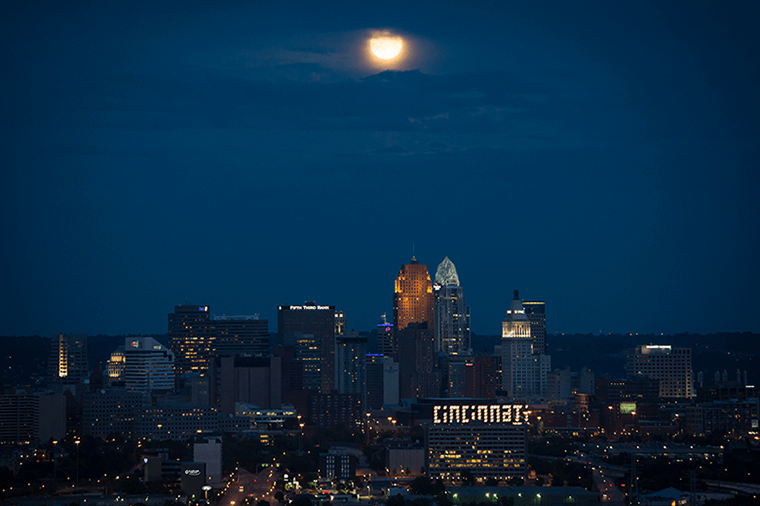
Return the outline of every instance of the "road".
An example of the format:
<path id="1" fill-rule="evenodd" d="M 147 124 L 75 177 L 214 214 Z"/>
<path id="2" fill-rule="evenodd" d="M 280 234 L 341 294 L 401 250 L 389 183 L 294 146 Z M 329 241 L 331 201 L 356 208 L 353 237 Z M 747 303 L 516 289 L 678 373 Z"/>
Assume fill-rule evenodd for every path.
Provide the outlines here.
<path id="1" fill-rule="evenodd" d="M 274 497 L 274 487 L 275 481 L 279 478 L 279 474 L 274 467 L 267 467 L 257 474 L 251 473 L 244 468 L 240 468 L 235 479 L 230 485 L 220 501 L 220 506 L 241 506 L 246 497 L 251 497 L 254 504 L 261 500 L 267 501 L 271 504 L 276 504 Z"/>

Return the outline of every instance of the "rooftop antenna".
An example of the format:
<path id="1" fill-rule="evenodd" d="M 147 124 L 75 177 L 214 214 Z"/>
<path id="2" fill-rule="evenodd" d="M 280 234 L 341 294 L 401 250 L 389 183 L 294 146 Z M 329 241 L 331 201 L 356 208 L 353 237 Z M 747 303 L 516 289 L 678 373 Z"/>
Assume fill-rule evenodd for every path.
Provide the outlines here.
<path id="1" fill-rule="evenodd" d="M 412 263 L 416 263 L 417 262 L 415 256 L 415 246 L 413 241 L 413 248 Z"/>

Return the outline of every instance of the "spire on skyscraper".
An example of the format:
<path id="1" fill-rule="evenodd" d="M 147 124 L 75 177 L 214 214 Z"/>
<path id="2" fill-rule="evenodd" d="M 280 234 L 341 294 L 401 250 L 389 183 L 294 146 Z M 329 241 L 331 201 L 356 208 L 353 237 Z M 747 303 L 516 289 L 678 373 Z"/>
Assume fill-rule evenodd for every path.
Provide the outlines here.
<path id="1" fill-rule="evenodd" d="M 435 282 L 441 286 L 459 286 L 460 284 L 457 272 L 455 266 L 451 260 L 446 256 L 442 262 L 438 265 L 435 276 Z"/>

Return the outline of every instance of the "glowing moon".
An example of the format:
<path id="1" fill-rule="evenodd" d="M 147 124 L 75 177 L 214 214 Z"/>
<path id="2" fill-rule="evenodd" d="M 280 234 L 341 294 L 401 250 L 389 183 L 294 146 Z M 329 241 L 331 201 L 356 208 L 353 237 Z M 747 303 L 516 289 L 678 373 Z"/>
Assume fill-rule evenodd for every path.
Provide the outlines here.
<path id="1" fill-rule="evenodd" d="M 370 39 L 370 48 L 373 54 L 377 57 L 384 60 L 389 60 L 397 57 L 403 48 L 403 40 L 401 37 L 393 36 L 380 36 Z"/>

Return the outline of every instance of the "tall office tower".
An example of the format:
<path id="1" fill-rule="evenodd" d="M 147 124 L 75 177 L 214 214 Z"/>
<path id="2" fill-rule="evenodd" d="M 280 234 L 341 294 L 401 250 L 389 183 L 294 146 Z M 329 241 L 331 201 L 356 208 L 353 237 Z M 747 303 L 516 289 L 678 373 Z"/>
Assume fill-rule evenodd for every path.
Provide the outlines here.
<path id="1" fill-rule="evenodd" d="M 533 354 L 538 355 L 546 353 L 546 330 L 545 301 L 522 301 L 523 307 L 530 323 L 531 331 L 531 335 L 533 339 Z"/>
<path id="2" fill-rule="evenodd" d="M 335 388 L 335 307 L 331 305 L 318 305 L 312 302 L 302 305 L 278 306 L 278 333 L 280 343 L 284 343 L 285 337 L 296 332 L 313 335 L 319 345 L 320 356 L 321 392 L 328 393 Z"/>
<path id="3" fill-rule="evenodd" d="M 435 300 L 435 341 L 436 351 L 440 351 L 448 355 L 470 354 L 470 309 L 465 303 L 462 289 L 455 266 L 447 256 L 436 269 L 434 288 L 433 289 Z"/>
<path id="4" fill-rule="evenodd" d="M 399 404 L 399 364 L 394 361 L 392 357 L 379 354 L 367 354 L 366 359 L 367 397 L 367 409 L 380 409 L 384 406 L 394 406 Z"/>
<path id="5" fill-rule="evenodd" d="M 391 356 L 395 356 L 395 351 L 396 349 L 394 335 L 394 327 L 392 323 L 387 322 L 385 312 L 382 316 L 383 322 L 377 325 L 377 342 L 379 354 L 391 357 Z"/>
<path id="6" fill-rule="evenodd" d="M 289 333 L 285 340 L 285 345 L 293 347 L 295 360 L 301 364 L 302 368 L 302 389 L 307 390 L 320 391 L 322 384 L 321 357 L 320 340 L 317 340 L 313 334 L 305 334 L 298 332 Z"/>
<path id="7" fill-rule="evenodd" d="M 48 380 L 53 384 L 62 386 L 65 391 L 72 388 L 88 379 L 89 373 L 87 347 L 87 336 L 74 334 L 60 334 L 52 338 L 51 349 L 48 361 Z"/>
<path id="8" fill-rule="evenodd" d="M 691 348 L 674 348 L 669 345 L 644 345 L 628 350 L 626 366 L 627 379 L 645 376 L 660 380 L 660 397 L 669 398 L 693 398 L 691 355 Z"/>
<path id="9" fill-rule="evenodd" d="M 395 288 L 393 302 L 393 319 L 396 333 L 404 329 L 412 322 L 421 323 L 426 322 L 431 332 L 434 327 L 434 299 L 431 279 L 426 265 L 418 263 L 414 255 L 410 264 L 402 265 L 395 283 Z"/>
<path id="10" fill-rule="evenodd" d="M 511 399 L 525 399 L 539 397 L 546 394 L 546 374 L 550 369 L 550 357 L 542 354 L 534 356 L 532 352 L 532 340 L 530 323 L 518 295 L 518 291 L 514 290 L 514 297 L 503 321 L 501 350 L 502 354 L 502 388 Z"/>
<path id="11" fill-rule="evenodd" d="M 339 335 L 343 335 L 346 331 L 347 321 L 346 317 L 345 312 L 335 310 L 335 328 L 334 332 L 336 336 Z"/>
<path id="12" fill-rule="evenodd" d="M 214 344 L 215 356 L 233 356 L 237 355 L 260 356 L 266 356 L 270 355 L 268 321 L 264 319 L 259 319 L 259 314 L 253 315 L 229 316 L 213 316 L 210 321 L 210 327 L 215 339 Z"/>
<path id="13" fill-rule="evenodd" d="M 175 357 L 175 373 L 177 377 L 187 373 L 198 373 L 204 376 L 208 370 L 213 353 L 214 345 L 214 335 L 210 325 L 209 306 L 187 305 L 175 306 L 175 312 L 168 315 L 169 346 Z"/>
<path id="14" fill-rule="evenodd" d="M 441 374 L 437 367 L 434 345 L 433 330 L 428 328 L 426 322 L 420 323 L 411 322 L 403 329 L 398 332 L 398 339 L 399 347 L 398 351 L 399 369 L 400 398 L 440 397 L 441 388 Z"/>
<path id="15" fill-rule="evenodd" d="M 359 337 L 358 332 L 350 331 L 341 336 L 336 337 L 336 386 L 339 394 L 360 394 L 366 405 L 366 367 L 365 363 L 367 339 L 366 337 Z"/>
<path id="16" fill-rule="evenodd" d="M 127 337 L 124 342 L 125 356 L 124 379 L 127 390 L 139 392 L 147 394 L 153 391 L 170 391 L 174 389 L 174 354 L 152 337 Z"/>

